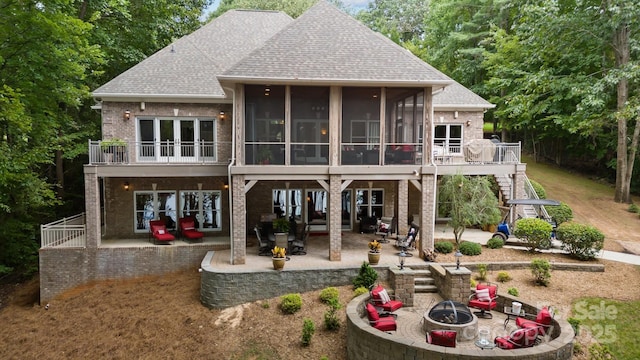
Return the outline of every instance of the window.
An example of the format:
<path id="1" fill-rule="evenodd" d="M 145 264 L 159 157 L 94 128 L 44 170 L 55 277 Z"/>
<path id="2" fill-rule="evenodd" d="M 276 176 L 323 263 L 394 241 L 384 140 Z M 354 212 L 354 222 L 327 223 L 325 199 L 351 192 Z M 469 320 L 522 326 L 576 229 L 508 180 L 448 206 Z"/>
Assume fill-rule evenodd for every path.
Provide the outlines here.
<path id="1" fill-rule="evenodd" d="M 383 215 L 384 201 L 384 189 L 356 189 L 356 206 L 357 216 L 360 221 L 363 217 L 374 216 L 380 219 Z"/>
<path id="2" fill-rule="evenodd" d="M 440 147 L 444 153 L 452 154 L 453 153 L 461 153 L 462 137 L 462 125 L 458 124 L 445 124 L 441 125 L 436 125 L 434 131 L 435 129 L 434 138 L 434 152 Z"/>
<path id="3" fill-rule="evenodd" d="M 140 118 L 138 122 L 138 157 L 139 161 L 174 159 L 189 160 L 208 160 L 215 161 L 216 153 L 214 143 L 216 137 L 215 130 L 215 120 L 211 118 Z"/>
<path id="4" fill-rule="evenodd" d="M 291 190 L 281 189 L 275 189 L 272 191 L 273 207 L 273 212 L 279 217 L 293 218 L 298 222 L 302 221 L 302 190 L 298 189 Z"/>
<path id="5" fill-rule="evenodd" d="M 180 191 L 180 217 L 191 216 L 195 218 L 196 228 L 203 231 L 212 230 L 220 230 L 222 221 L 221 206 L 221 191 L 195 190 Z"/>
<path id="6" fill-rule="evenodd" d="M 168 229 L 175 229 L 177 220 L 176 195 L 175 191 L 134 191 L 135 225 L 135 232 L 149 232 L 149 220 L 159 219 L 164 221 Z"/>

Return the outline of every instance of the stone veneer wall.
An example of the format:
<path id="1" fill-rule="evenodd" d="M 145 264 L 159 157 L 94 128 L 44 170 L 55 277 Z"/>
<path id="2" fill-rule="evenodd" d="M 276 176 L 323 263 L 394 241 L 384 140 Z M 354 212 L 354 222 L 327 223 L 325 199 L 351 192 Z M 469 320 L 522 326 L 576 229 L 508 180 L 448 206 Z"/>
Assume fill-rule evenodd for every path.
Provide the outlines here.
<path id="1" fill-rule="evenodd" d="M 253 301 L 271 298 L 291 293 L 298 293 L 322 289 L 331 286 L 351 285 L 353 279 L 357 274 L 360 268 L 334 268 L 300 269 L 287 269 L 287 265 L 282 271 L 264 271 L 264 269 L 252 270 L 236 270 L 232 268 L 228 268 L 221 270 L 213 268 L 210 264 L 215 252 L 209 252 L 202 261 L 201 288 L 201 303 L 209 308 L 225 308 Z M 378 281 L 386 281 L 388 277 L 388 268 L 374 267 L 378 274 Z"/>
<path id="2" fill-rule="evenodd" d="M 402 338 L 398 334 L 382 332 L 370 326 L 366 318 L 365 305 L 368 300 L 369 294 L 364 294 L 350 301 L 347 307 L 347 357 L 351 360 L 400 360 L 413 359 L 417 360 L 438 359 L 464 360 L 471 359 L 491 359 L 504 360 L 508 359 L 541 360 L 559 360 L 570 359 L 572 355 L 574 333 L 572 328 L 565 320 L 554 320 L 554 328 L 558 328 L 560 333 L 558 337 L 548 342 L 530 348 L 510 350 L 495 349 L 483 350 L 472 348 L 448 348 Z"/>
<path id="3" fill-rule="evenodd" d="M 45 248 L 39 250 L 40 280 L 40 302 L 49 301 L 63 292 L 72 288 L 95 280 L 132 278 L 151 275 L 159 275 L 176 271 L 190 269 L 194 269 L 194 276 L 204 256 L 217 246 L 209 244 L 194 244 L 187 246 L 147 246 L 139 247 L 86 249 L 80 248 Z"/>

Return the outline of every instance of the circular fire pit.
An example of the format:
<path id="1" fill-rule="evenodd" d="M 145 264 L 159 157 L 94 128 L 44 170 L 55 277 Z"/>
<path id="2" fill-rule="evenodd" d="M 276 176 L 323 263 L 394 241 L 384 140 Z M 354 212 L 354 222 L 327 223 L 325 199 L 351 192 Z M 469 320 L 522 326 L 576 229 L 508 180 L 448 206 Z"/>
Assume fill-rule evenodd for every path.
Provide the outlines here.
<path id="1" fill-rule="evenodd" d="M 425 333 L 434 330 L 453 330 L 457 332 L 457 337 L 458 341 L 472 341 L 476 337 L 478 321 L 477 317 L 473 314 L 469 308 L 464 304 L 450 300 L 446 300 L 437 304 L 424 314 L 423 329 Z"/>

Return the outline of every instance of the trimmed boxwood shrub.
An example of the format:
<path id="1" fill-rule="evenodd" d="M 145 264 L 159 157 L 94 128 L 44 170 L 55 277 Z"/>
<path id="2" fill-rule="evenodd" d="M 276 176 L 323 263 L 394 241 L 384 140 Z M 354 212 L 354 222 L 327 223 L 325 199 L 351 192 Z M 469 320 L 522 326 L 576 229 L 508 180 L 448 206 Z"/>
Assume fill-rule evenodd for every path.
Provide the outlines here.
<path id="1" fill-rule="evenodd" d="M 551 276 L 550 269 L 552 268 L 548 260 L 542 259 L 533 259 L 530 265 L 530 267 L 536 283 L 544 286 L 548 286 Z"/>
<path id="2" fill-rule="evenodd" d="M 503 247 L 504 246 L 504 242 L 502 238 L 495 236 L 497 237 L 493 237 L 489 240 L 488 241 L 486 245 L 489 248 L 494 249 L 498 249 Z"/>
<path id="3" fill-rule="evenodd" d="M 594 259 L 597 254 L 603 249 L 605 235 L 595 227 L 588 225 L 576 223 L 566 223 L 561 225 L 557 228 L 556 233 L 558 240 L 562 241 L 562 246 L 565 251 L 569 252 L 570 255 L 581 260 L 589 260 Z"/>
<path id="4" fill-rule="evenodd" d="M 354 290 L 353 295 L 354 298 L 361 295 L 369 292 L 367 288 L 363 287 L 359 287 Z"/>
<path id="5" fill-rule="evenodd" d="M 514 232 L 514 236 L 523 240 L 527 243 L 526 246 L 529 251 L 533 251 L 537 249 L 546 249 L 550 247 L 551 243 L 550 239 L 553 228 L 551 224 L 544 220 L 536 218 L 524 218 L 516 221 Z"/>
<path id="6" fill-rule="evenodd" d="M 464 241 L 459 245 L 459 250 L 463 255 L 470 256 L 480 255 L 482 250 L 481 245 L 474 242 Z"/>
<path id="7" fill-rule="evenodd" d="M 497 275 L 497 281 L 503 283 L 511 280 L 512 279 L 508 272 L 506 271 L 499 271 Z"/>
<path id="8" fill-rule="evenodd" d="M 571 221 L 573 218 L 572 210 L 567 203 L 561 202 L 559 206 L 546 206 L 545 208 L 547 212 L 556 223 L 558 225 Z"/>
<path id="9" fill-rule="evenodd" d="M 450 253 L 453 251 L 454 247 L 453 243 L 452 243 L 448 241 L 441 241 L 435 243 L 434 246 L 435 251 L 439 253 L 446 254 Z"/>
<path id="10" fill-rule="evenodd" d="M 358 274 L 353 281 L 354 289 L 361 287 L 368 289 L 375 283 L 378 277 L 377 273 L 367 262 L 363 262 L 359 270 Z"/>
<path id="11" fill-rule="evenodd" d="M 530 179 L 530 182 L 539 199 L 546 199 L 547 197 L 546 191 L 545 190 L 542 185 L 535 181 Z"/>
<path id="12" fill-rule="evenodd" d="M 299 293 L 293 294 L 287 294 L 282 296 L 281 299 L 280 308 L 284 314 L 293 314 L 300 310 L 302 305 L 302 299 Z"/>

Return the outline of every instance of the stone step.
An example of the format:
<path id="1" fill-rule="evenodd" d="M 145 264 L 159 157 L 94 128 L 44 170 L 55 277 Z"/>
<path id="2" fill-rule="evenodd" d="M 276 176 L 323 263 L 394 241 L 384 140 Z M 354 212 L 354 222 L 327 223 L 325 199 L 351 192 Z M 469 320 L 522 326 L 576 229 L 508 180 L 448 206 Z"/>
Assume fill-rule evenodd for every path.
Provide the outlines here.
<path id="1" fill-rule="evenodd" d="M 415 285 L 415 293 L 437 293 L 438 291 L 437 287 L 434 285 Z"/>
<path id="2" fill-rule="evenodd" d="M 421 285 L 431 285 L 435 284 L 435 280 L 433 278 L 429 277 L 415 277 L 414 282 L 416 286 Z"/>

